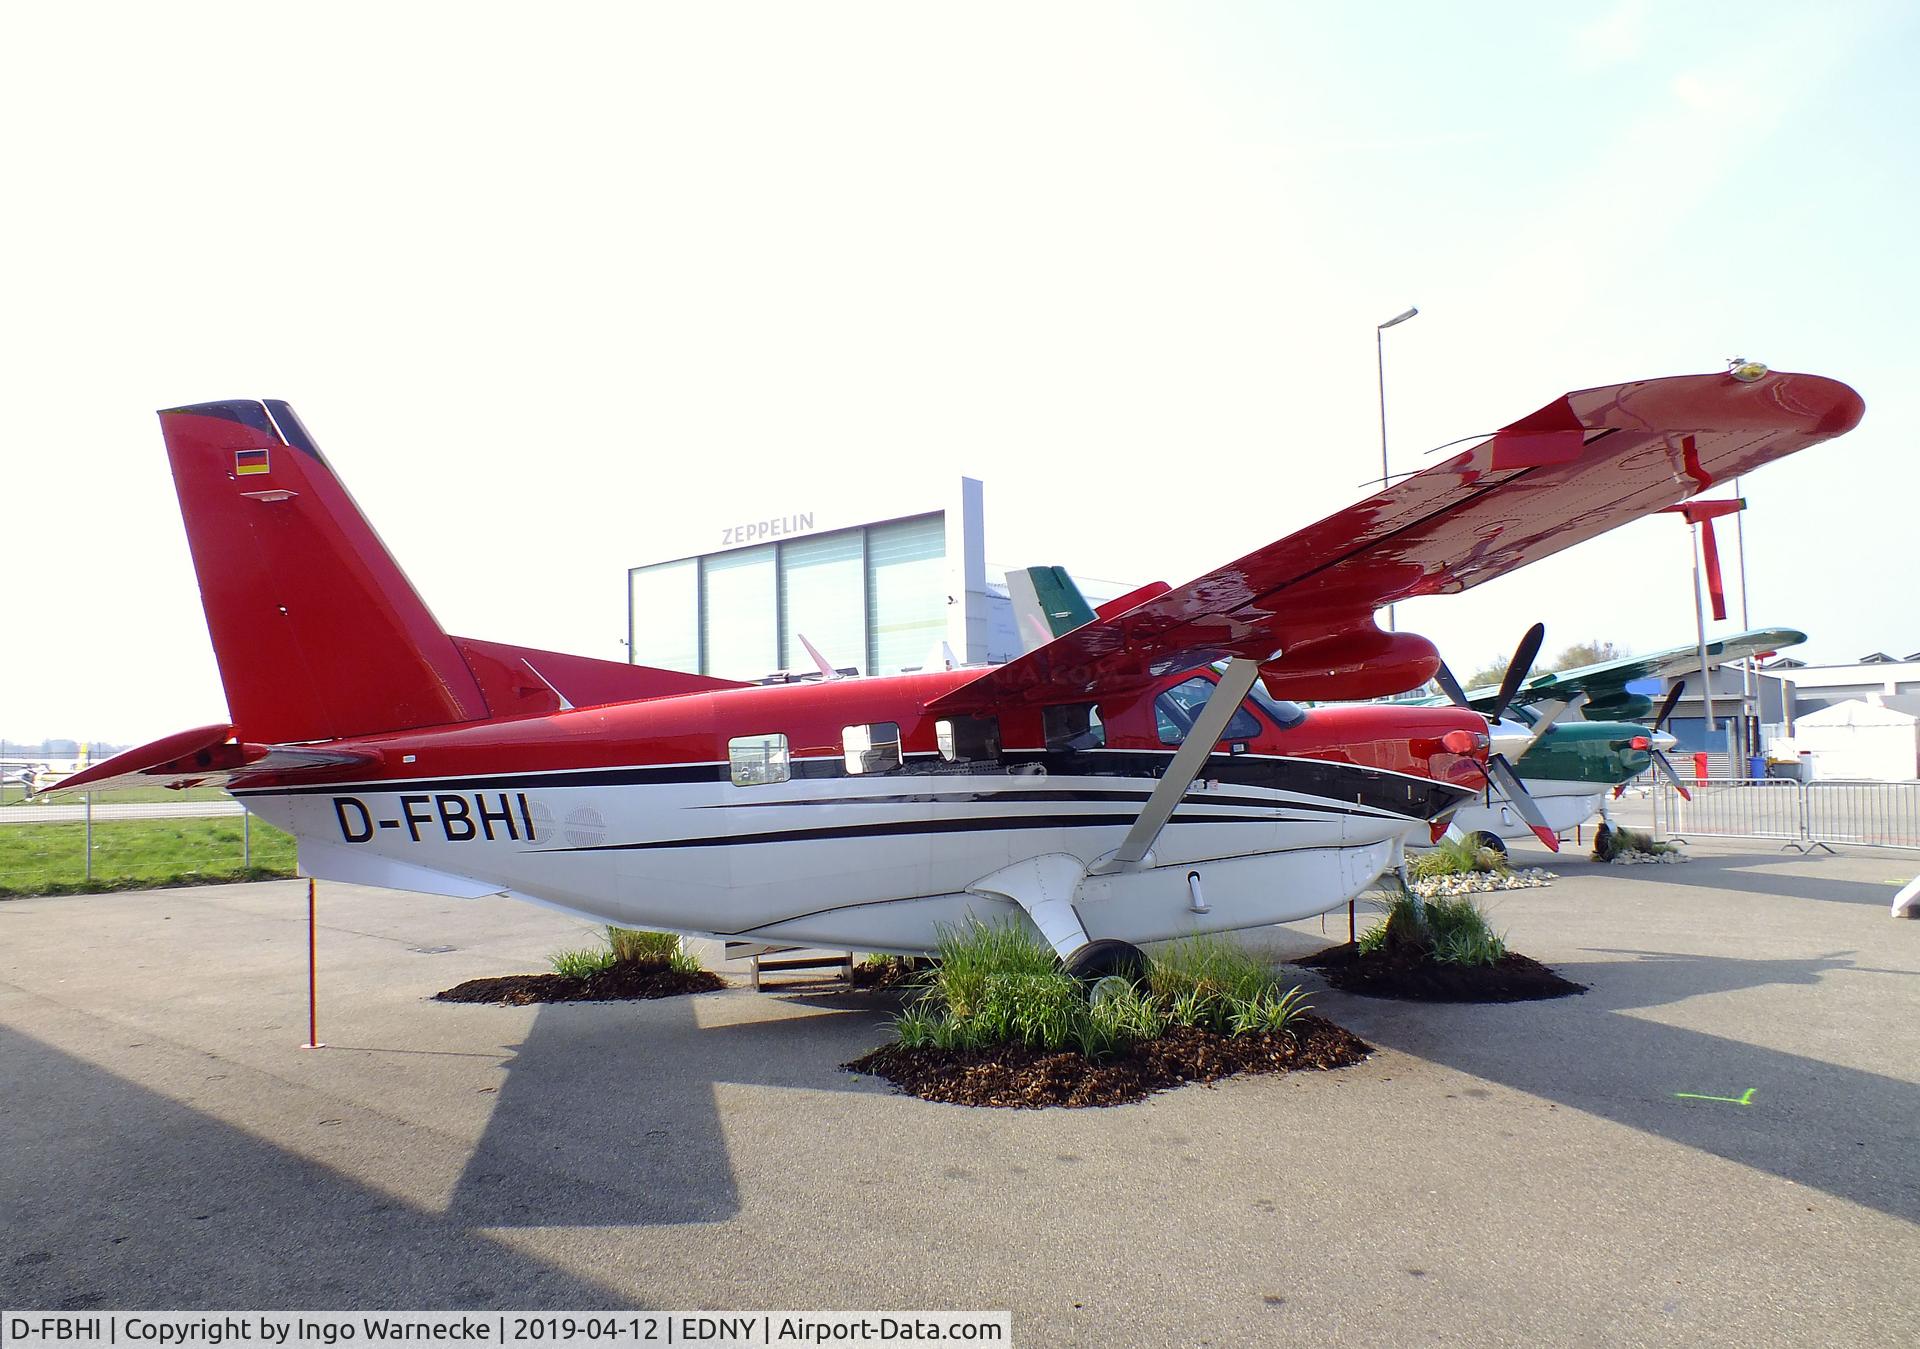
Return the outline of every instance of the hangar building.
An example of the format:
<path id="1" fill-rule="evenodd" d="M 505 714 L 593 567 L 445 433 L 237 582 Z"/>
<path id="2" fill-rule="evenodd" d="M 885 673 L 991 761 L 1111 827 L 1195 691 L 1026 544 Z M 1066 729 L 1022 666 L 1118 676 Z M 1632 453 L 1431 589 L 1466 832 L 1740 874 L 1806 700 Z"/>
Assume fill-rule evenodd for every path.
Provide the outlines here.
<path id="1" fill-rule="evenodd" d="M 957 662 L 971 664 L 1007 660 L 1019 653 L 1005 588 L 989 582 L 984 547 L 982 483 L 958 476 L 917 485 L 895 482 L 857 488 L 839 483 L 806 499 L 718 510 L 655 533 L 656 557 L 628 570 L 629 659 L 635 663 L 741 680 L 758 680 L 780 671 L 811 672 L 816 668 L 800 639 L 810 641 L 834 667 L 885 675 L 941 663 L 948 648 Z"/>

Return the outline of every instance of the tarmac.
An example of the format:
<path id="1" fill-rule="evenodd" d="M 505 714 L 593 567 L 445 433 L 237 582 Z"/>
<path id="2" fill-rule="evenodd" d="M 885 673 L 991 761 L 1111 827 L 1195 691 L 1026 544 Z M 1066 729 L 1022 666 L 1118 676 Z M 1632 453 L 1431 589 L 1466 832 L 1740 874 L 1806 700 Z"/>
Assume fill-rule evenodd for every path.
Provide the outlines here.
<path id="1" fill-rule="evenodd" d="M 1491 897 L 1511 944 L 1592 988 L 1584 996 L 1530 1005 L 1434 1006 L 1351 998 L 1302 973 L 1320 1010 L 1379 1046 L 1358 1068 L 1188 1087 L 1113 1110 L 1000 1111 L 927 1104 L 839 1066 L 886 1038 L 887 1004 L 864 995 L 808 990 L 525 1009 L 433 1003 L 431 994 L 469 977 L 544 969 L 548 952 L 590 939 L 585 924 L 508 900 L 454 901 L 322 883 L 319 936 L 320 1050 L 308 1050 L 304 881 L 0 902 L 0 1306 L 11 1308 L 1011 1308 L 1018 1344 L 1808 1344 L 1920 1342 L 1920 923 L 1891 920 L 1887 907 L 1920 855 L 1861 851 L 1805 859 L 1760 845 L 1697 844 L 1687 866 L 1621 868 L 1563 859 L 1556 885 Z M 1271 933 L 1276 954 L 1302 954 L 1345 935 L 1345 913 Z"/>

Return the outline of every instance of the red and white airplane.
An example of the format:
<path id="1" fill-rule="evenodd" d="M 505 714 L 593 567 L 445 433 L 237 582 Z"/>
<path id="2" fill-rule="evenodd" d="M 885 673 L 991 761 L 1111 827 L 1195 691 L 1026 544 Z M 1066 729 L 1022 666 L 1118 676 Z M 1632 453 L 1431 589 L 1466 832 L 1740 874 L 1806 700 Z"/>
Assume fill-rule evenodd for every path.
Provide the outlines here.
<path id="1" fill-rule="evenodd" d="M 1732 373 L 1649 380 L 1567 394 L 1470 449 L 1180 587 L 1153 586 L 1102 607 L 1094 621 L 998 667 L 760 686 L 451 636 L 441 630 L 286 402 L 238 400 L 167 409 L 160 416 L 232 722 L 180 733 L 86 769 L 58 784 L 64 792 L 124 782 L 223 783 L 250 810 L 297 835 L 302 869 L 317 877 L 457 896 L 509 893 L 617 924 L 756 941 L 910 953 L 931 950 L 943 925 L 1026 917 L 1077 973 L 1126 967 L 1145 941 L 1292 921 L 1343 905 L 1489 781 L 1487 722 L 1467 708 L 1373 705 L 1301 709 L 1284 699 L 1361 700 L 1412 690 L 1433 677 L 1439 660 L 1426 638 L 1376 627 L 1378 606 L 1468 588 L 1854 427 L 1864 408 L 1854 390 L 1830 379 L 1747 367 Z"/>

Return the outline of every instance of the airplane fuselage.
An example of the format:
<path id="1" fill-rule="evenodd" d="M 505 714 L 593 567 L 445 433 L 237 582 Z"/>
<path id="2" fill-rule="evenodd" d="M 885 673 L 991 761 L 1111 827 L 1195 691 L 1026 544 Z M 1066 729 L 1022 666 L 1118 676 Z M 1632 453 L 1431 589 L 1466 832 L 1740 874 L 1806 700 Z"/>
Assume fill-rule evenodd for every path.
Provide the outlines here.
<path id="1" fill-rule="evenodd" d="M 1160 696 L 1211 672 L 1171 675 L 1127 697 L 1103 699 L 1080 723 L 1034 707 L 1005 707 L 955 732 L 923 707 L 975 671 L 736 688 L 338 742 L 325 747 L 358 756 L 356 766 L 279 781 L 259 773 L 231 784 L 248 808 L 297 835 L 303 869 L 320 877 L 464 896 L 508 892 L 608 922 L 719 936 L 910 952 L 932 949 L 940 926 L 1019 915 L 1010 899 L 970 888 L 983 877 L 1028 858 L 1062 854 L 1088 867 L 1118 846 L 1177 749 L 1179 705 Z M 1136 942 L 1292 920 L 1339 906 L 1395 862 L 1405 839 L 1479 790 L 1477 760 L 1440 743 L 1450 732 L 1484 732 L 1480 717 L 1450 708 L 1339 707 L 1310 712 L 1248 701 L 1155 844 L 1152 865 L 1085 879 L 1077 907 L 1089 935 Z M 860 748 L 895 737 L 898 755 Z"/>

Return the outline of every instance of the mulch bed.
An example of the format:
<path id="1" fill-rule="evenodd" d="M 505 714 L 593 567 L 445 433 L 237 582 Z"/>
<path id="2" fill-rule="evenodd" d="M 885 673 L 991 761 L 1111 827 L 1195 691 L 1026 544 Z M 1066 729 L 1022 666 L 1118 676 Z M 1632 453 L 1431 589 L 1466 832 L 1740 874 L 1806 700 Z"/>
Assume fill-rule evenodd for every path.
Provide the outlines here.
<path id="1" fill-rule="evenodd" d="M 882 961 L 856 963 L 852 969 L 851 983 L 853 987 L 871 991 L 911 988 L 920 982 L 930 961 L 899 957 L 889 957 Z"/>
<path id="2" fill-rule="evenodd" d="M 1331 985 L 1343 991 L 1367 996 L 1438 1002 L 1497 1003 L 1555 998 L 1586 992 L 1586 986 L 1565 979 L 1532 958 L 1510 952 L 1492 966 L 1466 966 L 1435 961 L 1418 952 L 1381 950 L 1362 956 L 1352 943 L 1344 943 L 1293 962 L 1302 966 L 1320 970 Z"/>
<path id="3" fill-rule="evenodd" d="M 726 988 L 725 981 L 710 971 L 689 972 L 630 964 L 617 964 L 584 979 L 551 973 L 494 977 L 469 980 L 434 995 L 435 1000 L 520 1006 L 542 1003 L 654 999 Z"/>
<path id="4" fill-rule="evenodd" d="M 1229 1037 L 1178 1026 L 1103 1063 L 1090 1063 L 1081 1053 L 1008 1046 L 992 1050 L 954 1051 L 884 1046 L 843 1066 L 854 1072 L 879 1076 L 926 1100 L 955 1104 L 1022 1108 L 1104 1106 L 1132 1102 L 1192 1080 L 1207 1083 L 1240 1073 L 1280 1073 L 1304 1069 L 1329 1069 L 1359 1063 L 1372 1048 L 1350 1032 L 1317 1016 L 1300 1016 L 1292 1033 L 1266 1033 Z"/>

